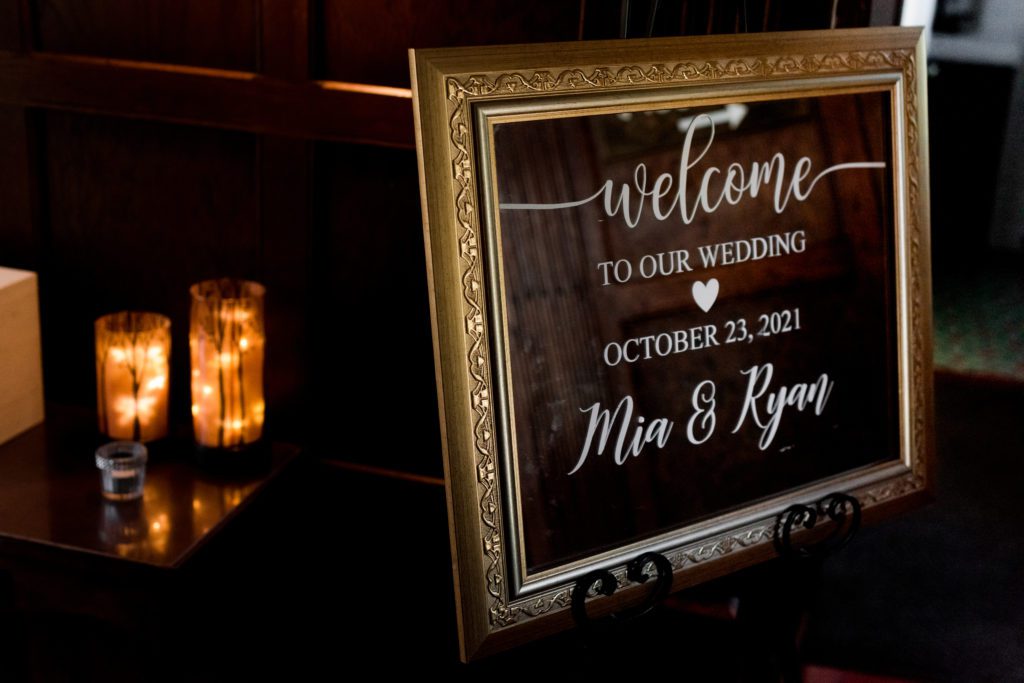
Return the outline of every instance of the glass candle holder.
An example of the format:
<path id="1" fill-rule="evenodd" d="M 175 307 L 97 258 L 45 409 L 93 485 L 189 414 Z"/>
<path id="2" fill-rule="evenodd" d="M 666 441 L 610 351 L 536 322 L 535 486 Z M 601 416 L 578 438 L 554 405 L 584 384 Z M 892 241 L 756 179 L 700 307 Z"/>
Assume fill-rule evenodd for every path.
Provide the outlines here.
<path id="1" fill-rule="evenodd" d="M 231 279 L 220 279 L 201 282 L 191 287 L 190 351 L 191 355 L 191 386 L 193 425 L 196 441 L 201 447 L 237 450 L 255 443 L 261 437 L 265 414 L 263 387 L 263 373 L 265 342 L 264 319 L 264 287 L 256 282 Z"/>
<path id="2" fill-rule="evenodd" d="M 99 318 L 95 323 L 95 334 L 99 431 L 112 438 L 136 441 L 152 441 L 166 436 L 168 429 L 169 364 L 171 339 L 169 318 L 159 314 L 142 312 L 119 312 Z"/>
<path id="3" fill-rule="evenodd" d="M 95 463 L 101 474 L 102 491 L 105 498 L 114 501 L 138 500 L 143 494 L 148 450 L 142 443 L 127 441 L 116 441 L 100 447 L 95 453 Z"/>

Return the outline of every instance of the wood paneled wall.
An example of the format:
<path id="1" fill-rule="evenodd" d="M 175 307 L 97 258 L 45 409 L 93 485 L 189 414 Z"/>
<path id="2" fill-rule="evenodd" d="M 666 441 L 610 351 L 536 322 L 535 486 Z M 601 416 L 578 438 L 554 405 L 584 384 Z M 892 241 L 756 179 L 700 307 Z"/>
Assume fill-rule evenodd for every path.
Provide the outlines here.
<path id="1" fill-rule="evenodd" d="M 652 2 L 508 0 L 385 0 L 374 2 L 319 0 L 0 0 L 0 264 L 37 270 L 40 275 L 46 393 L 49 401 L 93 405 L 92 321 L 101 314 L 130 307 L 167 312 L 174 323 L 172 406 L 177 421 L 188 422 L 188 284 L 203 278 L 230 274 L 257 279 L 268 284 L 268 430 L 275 436 L 310 445 L 321 455 L 437 475 L 441 470 L 406 51 L 408 47 L 602 38 L 619 36 L 626 16 L 630 35 L 661 35 L 866 25 L 872 15 L 871 0 L 664 0 L 651 18 Z M 898 0 L 885 0 L 882 15 L 896 16 Z M 340 397 L 354 398 L 355 412 L 341 413 Z"/>

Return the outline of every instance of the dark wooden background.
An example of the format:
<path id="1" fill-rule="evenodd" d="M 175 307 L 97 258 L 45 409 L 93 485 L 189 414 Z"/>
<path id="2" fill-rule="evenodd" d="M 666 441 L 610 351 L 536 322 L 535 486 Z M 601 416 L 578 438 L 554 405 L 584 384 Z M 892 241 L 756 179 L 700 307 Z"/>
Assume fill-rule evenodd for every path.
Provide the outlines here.
<path id="1" fill-rule="evenodd" d="M 517 0 L 393 0 L 370 2 L 315 0 L 0 0 L 0 264 L 39 271 L 47 400 L 89 406 L 95 404 L 91 322 L 101 314 L 122 309 L 156 310 L 173 318 L 172 419 L 188 424 L 188 285 L 203 278 L 232 275 L 256 279 L 268 286 L 268 429 L 273 436 L 308 445 L 324 456 L 439 477 L 441 468 L 406 49 L 413 47 L 607 38 L 621 34 L 625 8 L 629 35 L 679 35 L 890 24 L 898 15 L 900 0 L 743 0 L 696 2 L 665 0 L 650 25 L 651 2 Z M 342 414 L 342 398 L 357 408 Z"/>

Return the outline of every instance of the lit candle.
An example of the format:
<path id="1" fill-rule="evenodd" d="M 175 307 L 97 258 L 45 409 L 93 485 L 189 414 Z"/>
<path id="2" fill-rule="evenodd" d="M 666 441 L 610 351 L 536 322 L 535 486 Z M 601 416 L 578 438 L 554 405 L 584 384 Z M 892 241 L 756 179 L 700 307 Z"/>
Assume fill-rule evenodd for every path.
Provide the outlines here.
<path id="1" fill-rule="evenodd" d="M 119 312 L 99 318 L 95 323 L 98 410 L 100 432 L 114 439 L 137 441 L 151 441 L 167 436 L 170 342 L 170 319 L 159 314 L 139 312 Z"/>
<path id="2" fill-rule="evenodd" d="M 263 371 L 265 339 L 263 316 L 264 287 L 254 282 L 228 279 L 203 281 L 191 287 L 192 302 L 190 331 L 192 410 L 195 438 L 202 447 L 240 449 L 259 440 L 264 422 Z"/>

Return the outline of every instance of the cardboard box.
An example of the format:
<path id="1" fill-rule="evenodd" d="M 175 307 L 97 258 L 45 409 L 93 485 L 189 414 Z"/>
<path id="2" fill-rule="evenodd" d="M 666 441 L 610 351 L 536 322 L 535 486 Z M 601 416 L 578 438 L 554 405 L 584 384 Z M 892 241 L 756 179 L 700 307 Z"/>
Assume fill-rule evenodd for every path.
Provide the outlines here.
<path id="1" fill-rule="evenodd" d="M 0 267 L 0 443 L 4 443 L 24 431 L 42 422 L 44 413 L 37 277 L 33 272 Z"/>

